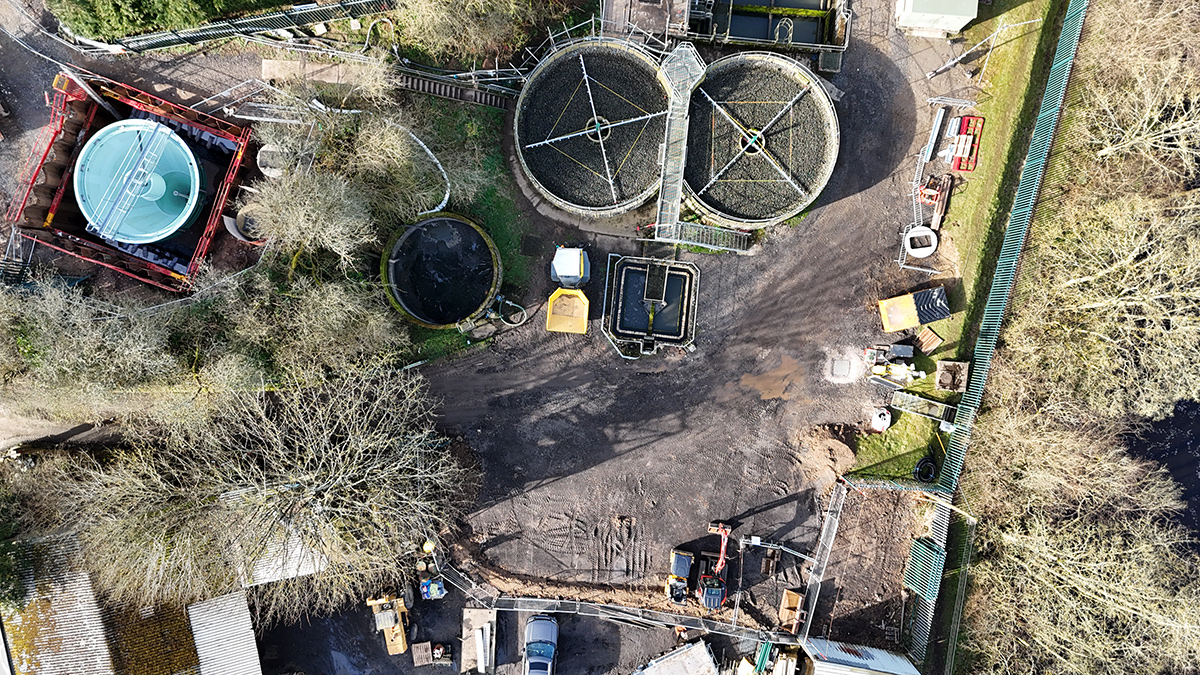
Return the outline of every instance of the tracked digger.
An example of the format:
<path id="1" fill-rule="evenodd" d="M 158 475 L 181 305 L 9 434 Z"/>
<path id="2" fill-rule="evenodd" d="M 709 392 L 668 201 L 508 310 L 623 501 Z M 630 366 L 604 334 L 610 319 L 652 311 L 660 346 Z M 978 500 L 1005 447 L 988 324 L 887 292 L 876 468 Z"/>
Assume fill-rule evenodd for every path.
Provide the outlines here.
<path id="1" fill-rule="evenodd" d="M 708 552 L 701 554 L 697 597 L 703 607 L 709 610 L 719 609 L 725 602 L 727 595 L 727 548 L 729 536 L 732 528 L 728 524 L 720 522 L 712 522 L 707 529 L 710 534 L 718 534 L 722 538 L 719 553 L 715 554 Z"/>

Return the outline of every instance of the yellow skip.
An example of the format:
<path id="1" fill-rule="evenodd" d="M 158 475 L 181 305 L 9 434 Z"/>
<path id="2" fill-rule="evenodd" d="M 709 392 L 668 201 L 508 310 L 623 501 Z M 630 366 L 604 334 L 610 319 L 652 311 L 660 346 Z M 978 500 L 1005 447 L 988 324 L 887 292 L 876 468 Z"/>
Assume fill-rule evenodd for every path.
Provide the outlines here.
<path id="1" fill-rule="evenodd" d="M 583 290 L 559 288 L 549 297 L 546 326 L 547 331 L 582 334 L 586 334 L 588 318 L 589 302 Z"/>

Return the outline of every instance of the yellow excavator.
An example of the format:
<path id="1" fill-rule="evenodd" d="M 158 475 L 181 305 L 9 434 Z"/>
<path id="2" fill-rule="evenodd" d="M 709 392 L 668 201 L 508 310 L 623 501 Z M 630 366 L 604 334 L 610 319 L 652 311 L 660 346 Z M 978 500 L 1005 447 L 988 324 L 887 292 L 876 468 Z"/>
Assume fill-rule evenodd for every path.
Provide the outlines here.
<path id="1" fill-rule="evenodd" d="M 689 579 L 694 558 L 692 553 L 676 549 L 671 552 L 670 572 L 665 587 L 665 593 L 673 604 L 680 605 L 687 605 Z"/>
<path id="2" fill-rule="evenodd" d="M 378 597 L 368 597 L 366 603 L 373 611 L 376 629 L 383 632 L 388 654 L 393 655 L 402 654 L 408 650 L 408 639 L 407 634 L 411 627 L 411 621 L 409 617 L 409 608 L 413 600 L 411 590 L 407 588 L 399 597 L 394 591 L 386 591 Z"/>

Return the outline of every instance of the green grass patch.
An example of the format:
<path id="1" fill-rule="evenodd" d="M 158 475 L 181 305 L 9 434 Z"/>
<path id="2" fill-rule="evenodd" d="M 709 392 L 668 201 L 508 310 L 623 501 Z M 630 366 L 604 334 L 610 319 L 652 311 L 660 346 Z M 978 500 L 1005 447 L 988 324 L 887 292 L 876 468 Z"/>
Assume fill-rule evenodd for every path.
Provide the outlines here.
<path id="1" fill-rule="evenodd" d="M 520 253 L 522 237 L 530 231 L 530 224 L 516 204 L 517 187 L 505 159 L 502 143 L 505 115 L 503 111 L 482 106 L 467 105 L 438 99 L 427 99 L 424 106 L 430 125 L 438 130 L 438 136 L 445 142 L 460 139 L 478 148 L 477 162 L 483 173 L 478 190 L 470 201 L 462 202 L 452 199 L 448 210 L 473 218 L 492 237 L 500 253 L 504 276 L 504 284 L 510 294 L 518 295 L 527 290 L 534 259 Z M 456 180 L 452 172 L 451 181 Z"/>
<path id="2" fill-rule="evenodd" d="M 412 361 L 434 360 L 452 355 L 466 349 L 472 344 L 468 337 L 455 329 L 439 330 L 413 325 L 410 329 L 410 333 L 413 344 Z"/>
<path id="3" fill-rule="evenodd" d="M 979 19 L 963 33 L 968 48 L 997 30 L 1001 17 L 1007 25 L 1042 17 L 1052 17 L 1048 21 L 1009 29 L 999 38 L 984 72 L 986 85 L 979 97 L 977 113 L 986 119 L 980 144 L 978 169 L 966 177 L 965 186 L 952 197 L 943 237 L 949 235 L 958 252 L 961 281 L 948 291 L 955 316 L 929 326 L 946 340 L 939 357 L 967 360 L 973 355 L 974 339 L 992 281 L 994 269 L 1043 90 L 1056 35 L 1053 18 L 1059 16 L 1067 0 L 998 0 L 990 6 L 981 5 Z M 980 49 L 981 57 L 971 65 L 981 69 L 986 51 Z"/>
<path id="4" fill-rule="evenodd" d="M 893 412 L 893 425 L 883 433 L 857 436 L 855 450 L 856 462 L 850 474 L 874 477 L 912 479 L 915 466 L 920 459 L 931 454 L 940 459 L 941 451 L 937 438 L 937 422 L 921 416 L 902 412 Z"/>
<path id="5" fill-rule="evenodd" d="M 789 17 L 819 19 L 825 19 L 830 14 L 831 10 L 816 10 L 799 8 L 779 7 L 769 7 L 761 5 L 747 5 L 734 3 L 733 7 L 736 11 L 749 13 L 766 14 Z"/>
<path id="6" fill-rule="evenodd" d="M 504 276 L 504 285 L 520 293 L 528 288 L 533 259 L 520 253 L 521 239 L 529 228 L 528 223 L 511 195 L 511 190 L 516 187 L 506 184 L 511 181 L 510 175 L 506 181 L 485 189 L 467 209 L 493 238 L 500 253 Z"/>
<path id="7" fill-rule="evenodd" d="M 288 0 L 49 0 L 47 7 L 75 33 L 95 39 L 108 40 L 162 30 L 187 28 L 222 18 L 228 19 L 290 6 Z"/>

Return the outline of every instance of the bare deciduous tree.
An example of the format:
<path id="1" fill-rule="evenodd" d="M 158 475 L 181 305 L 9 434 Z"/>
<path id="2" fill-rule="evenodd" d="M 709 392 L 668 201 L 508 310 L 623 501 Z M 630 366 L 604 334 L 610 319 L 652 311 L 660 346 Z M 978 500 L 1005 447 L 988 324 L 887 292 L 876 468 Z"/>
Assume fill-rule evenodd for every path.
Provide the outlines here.
<path id="1" fill-rule="evenodd" d="M 247 208 L 253 208 L 255 229 L 274 246 L 293 256 L 324 250 L 335 254 L 344 266 L 350 267 L 360 249 L 377 241 L 366 201 L 363 195 L 338 174 L 328 172 L 288 171 L 281 177 L 257 182 L 246 203 Z"/>
<path id="2" fill-rule="evenodd" d="M 1113 670 L 1150 673 L 1190 671 L 1196 667 L 1200 642 L 1200 585 L 1192 535 L 1169 520 L 1182 506 L 1178 487 L 1159 464 L 1131 457 L 1125 448 L 1132 428 L 1117 419 L 1094 412 L 1080 402 L 1058 398 L 1002 360 L 997 363 L 989 386 L 988 409 L 974 428 L 972 452 L 961 482 L 964 497 L 981 518 L 976 540 L 979 560 L 971 569 L 972 591 L 967 607 L 966 647 L 973 653 L 973 672 L 1093 673 Z"/>
<path id="3" fill-rule="evenodd" d="M 1172 191 L 1180 179 L 1194 175 L 1200 154 L 1200 109 L 1194 104 L 1200 96 L 1200 67 L 1194 56 L 1200 52 L 1200 12 L 1190 0 L 1152 0 L 1133 13 L 1120 3 L 1095 3 L 1089 8 L 1088 31 L 1077 58 L 1078 98 L 1067 115 L 1065 127 L 1072 133 L 1080 130 L 1080 141 L 1078 169 L 1096 183 L 1092 188 L 1114 194 L 1125 189 L 1158 194 Z"/>
<path id="4" fill-rule="evenodd" d="M 189 603 L 229 591 L 270 576 L 284 550 L 292 552 L 286 566 L 304 563 L 323 569 L 312 574 L 250 588 L 264 618 L 293 619 L 306 612 L 326 612 L 404 578 L 412 572 L 415 552 L 427 536 L 451 525 L 465 473 L 432 429 L 430 409 L 418 377 L 380 372 L 315 389 L 288 389 L 272 393 L 235 395 L 224 410 L 207 424 L 154 426 L 130 448 L 99 458 L 72 456 L 24 488 L 43 526 L 74 528 L 82 546 L 82 564 L 91 571 L 97 584 L 113 601 L 141 605 Z"/>
<path id="5" fill-rule="evenodd" d="M 984 521 L 978 532 L 987 556 L 972 568 L 974 589 L 966 611 L 970 627 L 966 645 L 974 654 L 973 673 L 1064 673 L 1131 672 L 1136 673 L 1193 672 L 1198 665 L 1196 651 L 1200 641 L 1200 593 L 1196 583 L 1196 559 L 1186 532 L 1160 519 L 1144 516 L 1095 522 L 1051 519 L 1033 511 L 1020 521 Z"/>
<path id="6" fill-rule="evenodd" d="M 98 420 L 112 414 L 111 403 L 123 392 L 180 380 L 184 370 L 168 350 L 171 331 L 166 323 L 122 317 L 138 305 L 106 303 L 87 296 L 81 288 L 69 286 L 52 276 L 38 276 L 34 288 L 0 293 L 0 322 L 6 327 L 0 334 L 0 367 L 3 371 L 6 398 L 14 409 L 63 419 Z"/>
<path id="7" fill-rule="evenodd" d="M 1180 197 L 1156 199 L 1138 195 L 1072 197 L 1051 217 L 1038 222 L 1023 274 L 1015 316 L 1005 335 L 1005 344 L 1026 374 L 1049 386 L 1066 388 L 1070 397 L 1086 400 L 1093 408 L 1121 416 L 1129 413 L 1158 418 L 1169 414 L 1177 400 L 1200 397 L 1200 369 L 1195 368 L 1193 355 L 1200 346 L 1200 298 L 1194 290 L 1200 286 L 1200 196 L 1190 192 Z"/>
<path id="8" fill-rule="evenodd" d="M 211 346 L 203 355 L 207 363 L 216 361 L 231 353 L 258 357 L 264 361 L 251 377 L 270 380 L 282 378 L 312 383 L 322 380 L 327 372 L 347 374 L 388 364 L 408 342 L 408 334 L 383 296 L 384 291 L 377 283 L 343 280 L 322 282 L 306 277 L 297 276 L 284 288 L 279 288 L 276 276 L 265 271 L 249 275 L 232 291 L 213 304 L 210 312 L 220 312 L 230 325 L 228 340 Z M 227 361 L 226 368 L 236 365 Z"/>
<path id="9" fill-rule="evenodd" d="M 506 56 L 517 50 L 525 40 L 525 31 L 531 26 L 552 16 L 562 10 L 546 0 L 467 0 L 461 3 L 447 3 L 440 0 L 405 0 L 401 9 L 388 15 L 397 23 L 401 41 L 437 57 L 466 59 Z"/>

